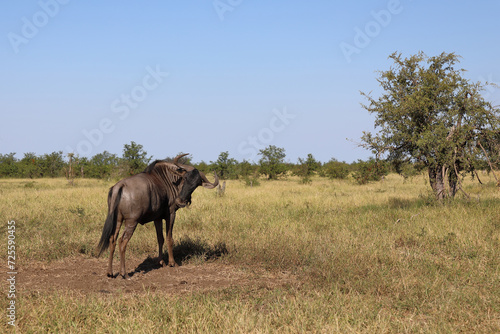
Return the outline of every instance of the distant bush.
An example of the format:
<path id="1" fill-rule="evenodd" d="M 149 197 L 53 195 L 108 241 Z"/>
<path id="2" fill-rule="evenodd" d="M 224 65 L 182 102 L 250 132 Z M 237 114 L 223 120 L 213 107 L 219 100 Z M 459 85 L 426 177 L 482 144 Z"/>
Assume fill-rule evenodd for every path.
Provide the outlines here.
<path id="1" fill-rule="evenodd" d="M 304 159 L 300 158 L 298 159 L 298 163 L 293 169 L 293 174 L 301 177 L 300 184 L 311 184 L 312 180 L 311 178 L 321 167 L 321 163 L 315 159 L 312 154 L 308 154 L 307 158 Z"/>
<path id="2" fill-rule="evenodd" d="M 400 162 L 396 161 L 392 163 L 393 171 L 399 174 L 405 178 L 413 177 L 421 173 L 425 166 L 422 164 L 418 163 L 404 162 Z"/>
<path id="3" fill-rule="evenodd" d="M 266 148 L 259 151 L 259 153 L 262 157 L 259 161 L 260 169 L 260 173 L 266 175 L 269 180 L 274 180 L 286 174 L 288 170 L 288 168 L 284 160 L 286 155 L 284 148 L 279 148 L 273 145 L 271 145 Z"/>
<path id="4" fill-rule="evenodd" d="M 341 162 L 337 161 L 334 157 L 330 161 L 323 165 L 323 167 L 321 171 L 321 176 L 325 176 L 331 179 L 344 179 L 348 177 L 349 173 L 349 166 L 350 165 L 345 162 Z"/>
<path id="5" fill-rule="evenodd" d="M 260 185 L 260 181 L 259 181 L 258 177 L 252 176 L 245 176 L 243 179 L 244 182 L 246 186 L 251 186 L 249 187 L 258 186 Z"/>
<path id="6" fill-rule="evenodd" d="M 218 158 L 214 163 L 212 160 L 211 164 L 212 168 L 216 171 L 219 178 L 223 180 L 234 179 L 238 178 L 237 168 L 238 162 L 233 158 L 229 158 L 229 153 L 226 151 L 219 154 Z"/>
<path id="7" fill-rule="evenodd" d="M 367 161 L 358 160 L 358 162 L 356 165 L 357 169 L 352 175 L 358 184 L 365 184 L 371 181 L 380 181 L 382 177 L 388 174 L 388 170 L 387 163 L 381 160 L 378 160 L 371 158 Z"/>
<path id="8" fill-rule="evenodd" d="M 0 154 L 0 176 L 3 177 L 15 177 L 19 176 L 19 167 L 17 163 L 17 159 L 15 157 L 15 153 L 4 154 Z"/>

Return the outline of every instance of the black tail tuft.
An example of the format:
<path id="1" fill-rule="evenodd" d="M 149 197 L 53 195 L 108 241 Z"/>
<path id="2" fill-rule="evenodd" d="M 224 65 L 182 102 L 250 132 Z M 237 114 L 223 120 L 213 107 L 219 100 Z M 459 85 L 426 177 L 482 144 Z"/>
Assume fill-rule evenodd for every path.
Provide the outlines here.
<path id="1" fill-rule="evenodd" d="M 115 232 L 117 221 L 117 207 L 120 201 L 122 192 L 122 187 L 119 188 L 114 199 L 113 197 L 114 186 L 109 190 L 108 197 L 108 215 L 105 222 L 100 240 L 97 249 L 97 258 L 109 247 L 109 242 L 111 237 Z"/>

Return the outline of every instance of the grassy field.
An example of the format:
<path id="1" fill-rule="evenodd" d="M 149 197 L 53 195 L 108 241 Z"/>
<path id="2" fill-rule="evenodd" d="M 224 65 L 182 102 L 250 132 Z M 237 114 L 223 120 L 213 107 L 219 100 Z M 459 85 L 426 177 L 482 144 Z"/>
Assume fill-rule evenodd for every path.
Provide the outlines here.
<path id="1" fill-rule="evenodd" d="M 293 178 L 274 182 L 261 181 L 261 186 L 249 187 L 238 181 L 228 181 L 225 197 L 217 197 L 214 190 L 198 189 L 194 194 L 191 209 L 179 209 L 173 235 L 177 246 L 188 242 L 202 250 L 182 259 L 183 265 L 193 264 L 200 268 L 216 262 L 250 271 L 256 267 L 270 273 L 286 272 L 297 278 L 295 282 L 271 288 L 257 285 L 238 286 L 176 295 L 147 291 L 141 294 L 77 294 L 65 291 L 23 293 L 23 285 L 17 286 L 17 331 L 22 332 L 113 332 L 122 331 L 183 333 L 200 332 L 248 333 L 305 332 L 330 333 L 413 333 L 500 332 L 500 192 L 491 178 L 482 175 L 484 186 L 467 179 L 464 188 L 470 199 L 459 193 L 454 201 L 445 204 L 434 201 L 427 179 L 421 176 L 406 180 L 396 175 L 390 175 L 382 182 L 359 186 L 348 180 L 336 181 L 314 178 L 311 185 L 303 185 Z M 22 268 L 38 262 L 46 265 L 78 256 L 93 258 L 107 211 L 107 190 L 114 183 L 97 180 L 76 180 L 72 187 L 63 179 L 18 180 L 0 180 L 1 249 L 7 254 L 7 220 L 16 220 L 17 265 Z M 156 256 L 157 248 L 153 223 L 138 228 L 128 246 L 127 257 Z M 4 315 L 1 330 L 11 329 Z M 8 299 L 3 292 L 3 310 L 7 307 Z M 3 279 L 1 289 L 8 289 Z"/>

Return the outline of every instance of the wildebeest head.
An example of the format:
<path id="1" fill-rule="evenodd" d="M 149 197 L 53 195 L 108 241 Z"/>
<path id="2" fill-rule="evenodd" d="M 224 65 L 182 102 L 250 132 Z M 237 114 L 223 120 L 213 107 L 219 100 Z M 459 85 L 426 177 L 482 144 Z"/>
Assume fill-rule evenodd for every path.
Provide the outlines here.
<path id="1" fill-rule="evenodd" d="M 199 171 L 195 168 L 191 166 L 179 164 L 178 159 L 187 154 L 176 156 L 173 162 L 178 168 L 176 172 L 183 178 L 181 185 L 181 190 L 178 197 L 176 198 L 175 203 L 180 207 L 184 207 L 191 203 L 191 196 L 194 191 L 198 186 L 202 186 L 208 189 L 215 188 L 218 184 L 218 178 L 215 172 L 215 180 L 213 183 L 209 181 L 203 173 Z"/>

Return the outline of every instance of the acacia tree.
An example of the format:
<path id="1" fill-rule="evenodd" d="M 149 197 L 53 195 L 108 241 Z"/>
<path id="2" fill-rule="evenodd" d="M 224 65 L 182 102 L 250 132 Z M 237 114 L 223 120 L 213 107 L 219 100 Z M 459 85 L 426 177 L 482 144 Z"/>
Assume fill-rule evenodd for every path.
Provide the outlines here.
<path id="1" fill-rule="evenodd" d="M 314 173 L 315 172 L 319 170 L 321 166 L 321 163 L 317 161 L 311 153 L 309 153 L 306 159 L 298 158 L 298 163 L 295 169 L 294 174 L 299 176 L 302 177 L 302 183 L 308 184 L 307 183 L 312 183 L 311 177 Z"/>
<path id="2" fill-rule="evenodd" d="M 62 150 L 57 152 L 53 152 L 50 154 L 45 154 L 38 158 L 40 168 L 41 172 L 41 176 L 55 177 L 62 176 L 65 165 L 66 165 L 63 158 L 63 154 Z"/>
<path id="3" fill-rule="evenodd" d="M 130 145 L 126 144 L 124 145 L 123 154 L 122 158 L 125 164 L 127 169 L 128 169 L 127 174 L 132 175 L 142 172 L 148 164 L 152 157 L 147 157 L 147 152 L 143 150 L 143 146 L 132 141 Z"/>
<path id="4" fill-rule="evenodd" d="M 21 159 L 19 163 L 21 175 L 22 177 L 37 178 L 41 176 L 41 170 L 39 164 L 39 159 L 36 155 L 36 154 L 32 152 L 27 152 L 29 153 L 24 153 L 24 157 Z"/>
<path id="5" fill-rule="evenodd" d="M 331 179 L 346 179 L 349 174 L 349 165 L 345 161 L 341 162 L 334 158 L 331 158 L 328 162 L 323 165 L 322 176 L 326 176 L 330 178 Z"/>
<path id="6" fill-rule="evenodd" d="M 15 157 L 15 153 L 4 154 L 0 154 L 0 177 L 14 177 L 18 176 L 18 174 L 19 168 L 17 159 Z"/>
<path id="7" fill-rule="evenodd" d="M 211 160 L 211 164 L 222 180 L 233 179 L 237 178 L 236 169 L 237 161 L 233 158 L 229 158 L 229 154 L 227 150 L 226 152 L 221 152 L 218 157 L 217 161 L 213 162 Z"/>
<path id="8" fill-rule="evenodd" d="M 107 178 L 111 177 L 114 171 L 119 164 L 119 158 L 114 154 L 109 153 L 107 150 L 103 152 L 95 155 L 88 161 L 87 166 L 87 171 L 86 173 L 87 177 L 102 178 Z"/>
<path id="9" fill-rule="evenodd" d="M 286 156 L 284 148 L 279 148 L 273 145 L 271 145 L 266 148 L 259 151 L 259 155 L 263 157 L 259 160 L 260 170 L 261 173 L 267 175 L 269 180 L 276 179 L 280 176 L 286 173 L 287 169 L 284 160 Z"/>
<path id="10" fill-rule="evenodd" d="M 483 99 L 481 93 L 485 84 L 472 82 L 462 77 L 464 70 L 454 68 L 460 57 L 452 53 L 446 53 L 433 57 L 428 57 L 422 53 L 403 59 L 400 53 L 393 53 L 389 58 L 395 62 L 389 71 L 379 71 L 378 81 L 384 92 L 377 100 L 362 92 L 369 102 L 364 108 L 375 115 L 375 129 L 379 131 L 375 135 L 364 131 L 362 138 L 363 146 L 370 149 L 378 156 L 385 154 L 388 159 L 400 165 L 404 162 L 417 162 L 427 169 L 431 186 L 437 198 L 453 197 L 460 188 L 460 180 L 467 171 L 473 173 L 480 162 L 485 160 L 495 145 L 494 138 L 498 137 L 500 121 L 499 110 Z"/>

